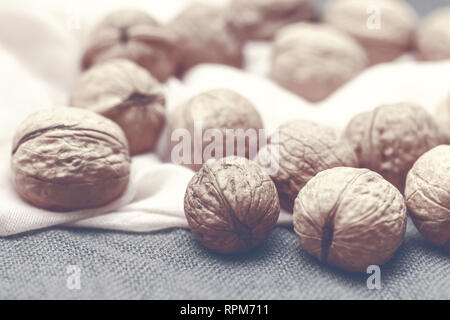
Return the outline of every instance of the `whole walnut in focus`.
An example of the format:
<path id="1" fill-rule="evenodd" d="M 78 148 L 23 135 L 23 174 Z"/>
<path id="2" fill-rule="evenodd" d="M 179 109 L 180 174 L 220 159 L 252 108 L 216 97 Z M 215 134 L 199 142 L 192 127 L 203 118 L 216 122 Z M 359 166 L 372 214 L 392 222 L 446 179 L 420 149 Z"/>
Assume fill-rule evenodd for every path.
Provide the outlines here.
<path id="1" fill-rule="evenodd" d="M 363 49 L 356 41 L 346 34 L 327 25 L 304 23 L 297 23 L 283 28 L 278 31 L 275 38 L 270 76 L 283 87 L 312 102 L 316 102 L 325 98 L 356 75 L 367 66 L 367 58 Z"/>
<path id="2" fill-rule="evenodd" d="M 280 209 L 276 188 L 269 176 L 265 174 L 257 164 L 244 158 L 236 157 L 229 157 L 216 161 L 212 160 L 207 162 L 188 184 L 184 201 L 185 214 L 191 230 L 196 238 L 206 247 L 220 253 L 235 253 L 247 251 L 257 246 L 264 241 L 278 220 Z"/>
<path id="3" fill-rule="evenodd" d="M 237 155 L 252 159 L 256 155 L 260 144 L 263 125 L 259 113 L 247 99 L 231 90 L 225 89 L 214 89 L 195 96 L 177 108 L 169 117 L 169 128 L 171 136 L 172 162 L 183 164 L 196 171 L 200 169 L 203 163 L 212 158 L 219 159 L 226 156 Z"/>
<path id="4" fill-rule="evenodd" d="M 450 145 L 441 145 L 425 153 L 417 160 L 407 176 L 405 192 L 406 203 L 411 213 L 410 215 L 414 223 L 420 232 L 428 239 L 432 242 L 450 252 Z"/>
<path id="5" fill-rule="evenodd" d="M 315 14 L 315 0 L 232 0 L 229 5 L 227 14 L 230 22 L 236 34 L 243 40 L 268 40 L 272 39 L 276 31 L 286 25 L 305 20 L 310 20 Z"/>
<path id="6" fill-rule="evenodd" d="M 117 123 L 124 131 L 129 143 L 130 151 L 132 155 L 151 150 L 155 145 L 165 123 L 165 99 L 160 83 L 144 69 L 130 61 L 123 59 L 112 59 L 94 66 L 83 74 L 71 93 L 70 105 L 74 107 L 83 108 L 99 113 Z"/>
<path id="7" fill-rule="evenodd" d="M 243 63 L 243 44 L 231 30 L 222 9 L 204 4 L 197 3 L 188 7 L 183 11 L 169 24 L 169 28 L 176 34 L 177 43 L 182 53 L 179 69 L 180 74 L 198 64 L 205 63 L 211 63 L 224 64 L 240 68 Z"/>
<path id="8" fill-rule="evenodd" d="M 36 207 L 59 211 L 67 211 L 102 206 L 121 196 L 128 184 L 130 171 L 130 159 L 126 138 L 119 126 L 110 120 L 90 111 L 72 108 L 43 109 L 31 115 L 19 126 L 14 137 L 11 164 L 13 182 L 18 193 L 21 197 Z"/>
<path id="9" fill-rule="evenodd" d="M 403 192 L 407 173 L 417 159 L 425 152 L 442 143 L 442 134 L 432 117 L 421 107 L 412 103 L 387 104 L 376 108 L 372 111 L 360 113 L 351 120 L 344 132 L 344 137 L 348 139 L 358 157 L 360 166 L 377 172 Z"/>
<path id="10" fill-rule="evenodd" d="M 179 57 L 179 53 L 175 44 L 176 40 L 175 35 L 168 29 L 162 26 L 154 19 L 143 11 L 131 9 L 115 11 L 106 16 L 98 25 L 94 30 L 87 47 L 82 60 L 82 69 L 88 69 L 93 65 L 114 58 L 125 58 L 133 61 L 146 69 L 155 77 L 160 81 L 164 82 L 171 76 L 175 74 Z"/>
<path id="11" fill-rule="evenodd" d="M 341 140 L 332 129 L 309 121 L 301 120 L 292 120 L 279 127 L 276 134 L 272 135 L 270 139 L 270 143 L 263 147 L 258 154 L 258 163 L 264 168 L 269 165 L 273 169 L 273 163 L 278 163 L 278 170 L 269 173 L 277 187 L 279 194 L 282 207 L 292 212 L 294 201 L 300 191 L 308 181 L 318 173 L 326 169 L 343 166 L 358 167 L 358 161 L 355 154 L 350 146 L 345 140 Z"/>
<path id="12" fill-rule="evenodd" d="M 303 248 L 309 253 L 321 261 L 347 271 L 358 272 L 366 272 L 368 265 L 382 265 L 390 259 L 401 244 L 405 234 L 407 217 L 404 200 L 400 192 L 378 174 L 367 169 L 361 169 L 337 167 L 323 171 L 310 180 L 299 193 L 295 201 L 293 220 L 295 231 Z"/>
<path id="13" fill-rule="evenodd" d="M 408 51 L 411 45 L 417 17 L 412 7 L 406 2 L 402 0 L 330 0 L 324 11 L 324 18 L 326 22 L 351 35 L 366 49 L 370 64 L 375 64 L 390 61 L 395 59 Z"/>

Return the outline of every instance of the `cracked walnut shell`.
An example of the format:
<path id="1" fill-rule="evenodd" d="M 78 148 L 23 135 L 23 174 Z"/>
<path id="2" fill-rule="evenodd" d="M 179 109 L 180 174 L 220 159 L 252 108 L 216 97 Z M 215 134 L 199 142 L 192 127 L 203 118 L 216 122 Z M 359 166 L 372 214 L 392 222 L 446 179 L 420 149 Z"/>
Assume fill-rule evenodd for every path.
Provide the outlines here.
<path id="1" fill-rule="evenodd" d="M 203 245 L 212 250 L 221 253 L 235 253 L 247 251 L 259 245 L 265 240 L 277 221 L 280 210 L 276 188 L 269 176 L 265 174 L 257 164 L 244 158 L 231 156 L 217 161 L 213 160 L 207 162 L 189 183 L 185 194 L 184 205 L 185 214 L 190 228 L 194 235 Z"/>

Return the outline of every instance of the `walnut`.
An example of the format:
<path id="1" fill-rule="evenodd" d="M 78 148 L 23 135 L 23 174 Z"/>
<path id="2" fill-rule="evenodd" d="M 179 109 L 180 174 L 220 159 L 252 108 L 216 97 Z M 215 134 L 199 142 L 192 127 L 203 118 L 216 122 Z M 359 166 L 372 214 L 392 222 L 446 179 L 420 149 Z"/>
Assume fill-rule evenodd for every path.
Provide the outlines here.
<path id="1" fill-rule="evenodd" d="M 282 207 L 291 212 L 298 193 L 311 178 L 321 171 L 331 168 L 341 166 L 357 167 L 358 163 L 356 156 L 350 146 L 346 141 L 339 139 L 333 130 L 313 122 L 302 120 L 292 120 L 284 124 L 278 128 L 277 134 L 272 136 L 269 144 L 265 146 L 259 151 L 257 161 L 263 167 L 274 162 L 278 162 L 278 170 L 274 170 L 270 175 L 277 187 L 279 194 Z"/>
<path id="2" fill-rule="evenodd" d="M 403 0 L 332 0 L 327 5 L 324 11 L 324 20 L 328 23 L 349 34 L 355 38 L 366 50 L 370 64 L 374 64 L 393 60 L 400 56 L 409 50 L 412 40 L 417 17 L 411 6 Z"/>
<path id="3" fill-rule="evenodd" d="M 93 112 L 74 108 L 57 108 L 41 110 L 29 116 L 18 128 L 13 140 L 12 158 L 11 162 L 13 182 L 18 193 L 21 197 L 36 207 L 58 211 L 65 211 L 102 206 L 119 197 L 125 190 L 128 184 L 130 171 L 130 159 L 126 138 L 119 126 L 113 122 Z"/>
<path id="4" fill-rule="evenodd" d="M 442 142 L 442 135 L 437 125 L 430 115 L 421 107 L 412 103 L 387 104 L 376 108 L 372 111 L 360 113 L 352 119 L 345 130 L 344 135 L 349 141 L 358 157 L 360 166 L 377 172 L 403 192 L 407 172 L 418 158 L 425 152 L 438 145 Z"/>
<path id="5" fill-rule="evenodd" d="M 228 19 L 238 36 L 244 40 L 268 40 L 272 39 L 276 31 L 286 25 L 305 20 L 310 20 L 315 14 L 315 0 L 232 0 L 227 10 Z"/>
<path id="6" fill-rule="evenodd" d="M 256 156 L 260 143 L 264 140 L 260 138 L 263 131 L 262 121 L 258 112 L 248 100 L 235 92 L 227 89 L 214 89 L 195 96 L 177 108 L 169 117 L 169 129 L 171 136 L 172 162 L 183 164 L 196 171 L 200 169 L 203 163 L 212 158 L 219 159 L 226 156 L 235 155 L 244 156 L 251 159 Z M 180 152 L 179 146 L 183 147 Z"/>
<path id="7" fill-rule="evenodd" d="M 407 176 L 405 192 L 406 203 L 410 211 L 410 215 L 414 223 L 420 232 L 428 239 L 432 242 L 450 252 L 450 178 L 449 174 L 450 170 L 450 145 L 440 145 L 422 155 L 413 166 Z"/>
<path id="8" fill-rule="evenodd" d="M 368 265 L 382 265 L 390 259 L 401 244 L 405 234 L 407 217 L 404 200 L 400 192 L 378 174 L 367 169 L 337 167 L 323 171 L 309 181 L 296 198 L 293 218 L 295 231 L 303 248 L 309 253 L 321 261 L 347 271 L 358 272 L 366 272 Z"/>
<path id="9" fill-rule="evenodd" d="M 281 28 L 275 36 L 270 77 L 285 88 L 312 102 L 316 102 L 325 98 L 356 75 L 366 67 L 367 59 L 365 52 L 357 42 L 346 34 L 326 25 L 303 23 L 298 23 Z"/>
<path id="10" fill-rule="evenodd" d="M 144 69 L 130 61 L 123 59 L 113 59 L 106 62 L 98 64 L 84 73 L 81 77 L 71 93 L 70 102 L 71 106 L 88 109 L 97 112 L 114 121 L 122 128 L 128 140 L 131 155 L 141 153 L 152 149 L 156 143 L 165 123 L 165 98 L 159 82 L 155 79 Z"/>
<path id="11" fill-rule="evenodd" d="M 130 9 L 114 11 L 104 18 L 94 30 L 82 59 L 82 69 L 88 69 L 93 65 L 114 58 L 124 58 L 132 60 L 146 69 L 155 77 L 160 81 L 165 81 L 171 76 L 175 74 L 179 57 L 179 53 L 175 44 L 176 40 L 175 35 L 168 29 L 159 25 L 159 23 L 146 13 L 139 10 Z"/>
<path id="12" fill-rule="evenodd" d="M 190 228 L 194 235 L 203 245 L 212 250 L 221 253 L 234 253 L 247 251 L 259 245 L 265 240 L 277 221 L 280 209 L 276 188 L 269 176 L 265 174 L 257 164 L 244 158 L 231 156 L 217 161 L 213 160 L 208 161 L 189 183 L 185 194 L 184 205 L 185 214 Z"/>

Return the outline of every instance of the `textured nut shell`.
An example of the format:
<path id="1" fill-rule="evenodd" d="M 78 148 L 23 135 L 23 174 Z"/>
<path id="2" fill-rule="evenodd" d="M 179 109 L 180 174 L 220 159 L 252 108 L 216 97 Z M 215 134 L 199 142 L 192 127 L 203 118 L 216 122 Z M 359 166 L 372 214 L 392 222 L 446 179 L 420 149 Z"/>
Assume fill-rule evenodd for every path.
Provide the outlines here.
<path id="1" fill-rule="evenodd" d="M 13 182 L 20 196 L 37 207 L 54 210 L 64 211 L 101 206 L 119 197 L 125 190 L 128 184 L 130 160 L 127 142 L 122 130 L 113 122 L 92 112 L 73 108 L 57 108 L 55 109 L 42 110 L 31 115 L 20 125 L 14 137 L 11 163 Z"/>
<path id="2" fill-rule="evenodd" d="M 340 167 L 323 171 L 309 181 L 296 198 L 293 218 L 295 231 L 303 248 L 312 255 L 321 261 L 348 271 L 366 272 L 366 268 L 370 265 L 381 265 L 389 260 L 401 244 L 406 230 L 406 208 L 403 197 L 397 189 L 385 180 L 378 174 L 367 169 L 344 168 Z"/>
<path id="3" fill-rule="evenodd" d="M 278 139 L 273 140 L 259 151 L 258 156 L 258 160 L 261 165 L 271 163 L 270 158 L 274 161 L 278 161 L 279 169 L 274 173 L 270 175 L 277 187 L 282 205 L 287 211 L 292 211 L 295 199 L 300 191 L 308 181 L 318 173 L 326 169 L 343 166 L 358 167 L 358 161 L 356 156 L 348 143 L 344 140 L 339 139 L 333 130 L 315 123 L 303 120 L 292 120 L 279 127 L 278 132 Z"/>
<path id="4" fill-rule="evenodd" d="M 360 166 L 377 172 L 403 192 L 407 173 L 417 159 L 425 152 L 438 145 L 442 142 L 442 135 L 437 125 L 431 116 L 421 107 L 412 103 L 400 103 L 381 106 L 370 112 L 361 113 L 352 119 L 345 130 L 344 135 L 350 142 L 358 157 Z"/>
<path id="5" fill-rule="evenodd" d="M 320 101 L 358 74 L 367 64 L 366 54 L 362 48 L 354 39 L 342 32 L 325 25 L 319 25 L 304 23 L 298 23 L 283 28 L 276 34 L 272 59 L 271 77 L 282 86 L 310 101 L 315 102 Z"/>
<path id="6" fill-rule="evenodd" d="M 417 18 L 415 13 L 411 6 L 402 0 L 332 0 L 327 5 L 324 11 L 324 18 L 326 22 L 348 33 L 357 39 L 360 44 L 366 49 L 370 64 L 374 64 L 394 60 L 408 50 L 411 44 L 415 25 Z M 380 28 L 369 28 L 370 16 L 369 8 L 379 9 L 380 19 Z"/>
<path id="7" fill-rule="evenodd" d="M 276 188 L 269 176 L 265 175 L 259 166 L 255 163 L 239 157 L 228 157 L 218 161 L 208 161 L 192 179 L 188 185 L 185 196 L 184 205 L 185 212 L 190 228 L 197 239 L 206 247 L 220 253 L 233 253 L 247 251 L 257 246 L 265 240 L 277 221 L 280 210 Z"/>
<path id="8" fill-rule="evenodd" d="M 315 0 L 232 0 L 229 6 L 227 14 L 229 20 L 235 31 L 242 40 L 268 40 L 274 37 L 275 32 L 284 26 L 292 23 L 311 19 L 315 13 Z"/>
<path id="9" fill-rule="evenodd" d="M 159 82 L 155 79 L 144 69 L 130 61 L 122 59 L 113 59 L 95 66 L 84 73 L 81 77 L 71 93 L 70 102 L 71 106 L 88 109 L 101 114 L 113 120 L 122 128 L 128 140 L 131 154 L 133 155 L 150 150 L 155 145 L 165 123 L 165 98 Z"/>
<path id="10" fill-rule="evenodd" d="M 450 252 L 450 145 L 441 145 L 429 151 L 421 156 L 416 162 L 408 174 L 406 182 L 405 195 L 407 205 L 411 212 L 411 217 L 419 231 L 428 239 L 437 245 L 441 246 Z"/>
<path id="11" fill-rule="evenodd" d="M 82 60 L 82 65 L 83 69 L 89 68 L 94 64 L 115 58 L 125 58 L 133 61 L 145 68 L 160 81 L 166 81 L 169 77 L 175 73 L 179 57 L 179 53 L 175 44 L 176 40 L 175 35 L 169 30 L 161 26 L 151 17 L 143 11 L 135 10 L 120 10 L 112 13 L 105 17 L 94 30 Z"/>
<path id="12" fill-rule="evenodd" d="M 216 129 L 221 132 L 223 139 L 223 152 L 222 156 L 227 156 L 229 151 L 226 145 L 226 129 L 242 129 L 245 131 L 252 129 L 256 130 L 257 138 L 257 145 L 250 145 L 250 140 L 245 143 L 245 157 L 250 158 L 252 147 L 256 153 L 260 142 L 258 130 L 263 129 L 263 124 L 258 112 L 247 99 L 233 91 L 228 89 L 215 89 L 200 94 L 192 98 L 182 105 L 177 108 L 169 117 L 169 129 L 172 133 L 178 129 L 186 129 L 192 138 L 191 141 L 191 162 L 187 166 L 196 171 L 200 170 L 202 164 L 209 159 L 203 159 L 203 153 L 197 156 L 202 159 L 202 163 L 198 164 L 194 163 L 195 156 L 194 152 L 201 150 L 194 150 L 195 123 L 201 124 L 202 130 L 201 136 L 203 137 L 204 132 L 209 129 Z M 202 140 L 202 150 L 204 150 L 211 142 Z M 171 147 L 173 148 L 179 141 L 171 141 Z M 236 143 L 234 155 L 242 155 L 237 153 Z"/>
<path id="13" fill-rule="evenodd" d="M 424 60 L 437 60 L 450 59 L 450 6 L 437 11 L 426 18 L 416 32 L 416 39 L 415 37 L 416 46 L 420 58 Z"/>

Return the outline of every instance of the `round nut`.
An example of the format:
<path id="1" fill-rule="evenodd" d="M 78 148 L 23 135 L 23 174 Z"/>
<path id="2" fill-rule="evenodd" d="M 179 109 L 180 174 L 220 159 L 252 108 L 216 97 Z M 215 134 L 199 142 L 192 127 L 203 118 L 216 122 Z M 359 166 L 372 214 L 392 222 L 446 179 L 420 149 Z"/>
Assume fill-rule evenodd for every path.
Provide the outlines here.
<path id="1" fill-rule="evenodd" d="M 72 91 L 69 104 L 74 107 L 87 109 L 101 114 L 117 123 L 123 130 L 128 140 L 131 155 L 151 150 L 156 143 L 165 123 L 165 98 L 159 82 L 155 79 L 144 69 L 128 60 L 122 59 L 113 59 L 95 66 L 83 74 Z"/>
<path id="2" fill-rule="evenodd" d="M 430 241 L 450 252 L 450 150 L 450 145 L 440 145 L 422 155 L 416 162 L 408 174 L 406 182 L 405 195 L 407 205 L 411 213 L 410 215 L 414 223 L 420 232 Z"/>
<path id="3" fill-rule="evenodd" d="M 102 20 L 93 32 L 82 60 L 82 69 L 88 69 L 93 65 L 114 58 L 125 58 L 131 60 L 145 68 L 155 77 L 160 81 L 164 82 L 176 72 L 179 54 L 175 45 L 176 41 L 175 36 L 170 30 L 159 25 L 157 21 L 143 11 L 129 9 L 116 11 L 111 13 Z"/>
<path id="4" fill-rule="evenodd" d="M 169 116 L 169 125 L 171 136 L 172 162 L 183 164 L 196 171 L 210 158 L 219 159 L 226 156 L 237 155 L 252 159 L 257 153 L 260 143 L 263 126 L 259 113 L 247 99 L 233 91 L 228 89 L 214 89 L 195 96 L 179 107 Z M 175 160 L 179 155 L 182 161 Z M 182 152 L 177 147 L 183 147 Z"/>
<path id="5" fill-rule="evenodd" d="M 13 182 L 18 193 L 22 198 L 37 207 L 57 211 L 67 211 L 102 206 L 121 196 L 128 184 L 130 171 L 130 158 L 126 139 L 121 129 L 113 122 L 93 112 L 72 108 L 57 108 L 38 111 L 31 115 L 19 126 L 14 137 L 11 163 Z"/>
<path id="6" fill-rule="evenodd" d="M 407 173 L 417 159 L 425 152 L 438 145 L 442 142 L 442 135 L 437 125 L 431 116 L 421 107 L 412 103 L 399 103 L 380 106 L 369 112 L 364 112 L 357 115 L 350 121 L 345 130 L 344 135 L 352 146 L 359 160 L 360 167 L 364 167 L 377 172 L 403 192 Z"/>
<path id="7" fill-rule="evenodd" d="M 394 60 L 406 52 L 410 47 L 412 41 L 414 29 L 417 17 L 411 6 L 403 0 L 332 0 L 327 5 L 324 11 L 324 18 L 326 22 L 351 35 L 365 48 L 371 65 Z"/>
<path id="8" fill-rule="evenodd" d="M 278 190 L 282 207 L 291 212 L 293 208 L 295 199 L 300 191 L 308 181 L 318 173 L 326 169 L 343 166 L 358 167 L 358 161 L 355 154 L 349 144 L 344 140 L 339 139 L 333 130 L 329 128 L 309 121 L 301 120 L 292 120 L 279 127 L 276 135 L 272 135 L 270 143 L 262 148 L 258 154 L 258 162 L 263 168 L 267 165 L 274 163 L 278 163 L 278 170 L 274 170 L 270 175 Z"/>
<path id="9" fill-rule="evenodd" d="M 304 23 L 297 23 L 283 28 L 277 32 L 274 45 L 271 70 L 271 78 L 287 89 L 312 102 L 316 102 L 325 98 L 364 69 L 367 63 L 367 58 L 363 49 L 354 39 L 342 32 L 328 26 Z"/>
<path id="10" fill-rule="evenodd" d="M 235 253 L 247 251 L 261 244 L 266 238 L 277 222 L 280 210 L 276 188 L 269 176 L 265 174 L 257 164 L 244 158 L 236 157 L 228 157 L 217 161 L 208 161 L 189 183 L 185 194 L 184 207 L 186 217 L 190 228 L 194 235 L 203 245 L 212 250 L 221 253 Z"/>
<path id="11" fill-rule="evenodd" d="M 407 215 L 404 200 L 399 191 L 378 174 L 367 169 L 361 169 L 338 167 L 322 171 L 309 181 L 296 198 L 293 218 L 295 231 L 303 248 L 309 253 L 321 261 L 347 271 L 358 272 L 366 272 L 368 265 L 382 265 L 390 259 L 401 244 L 406 230 Z"/>

